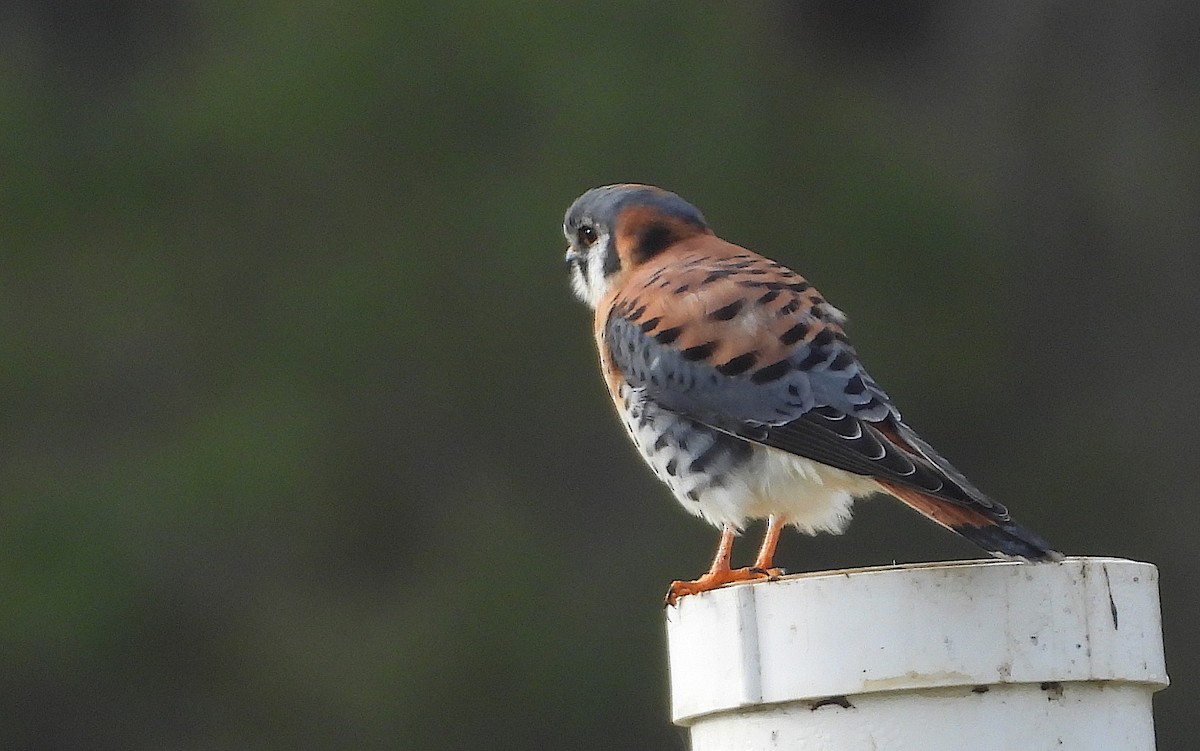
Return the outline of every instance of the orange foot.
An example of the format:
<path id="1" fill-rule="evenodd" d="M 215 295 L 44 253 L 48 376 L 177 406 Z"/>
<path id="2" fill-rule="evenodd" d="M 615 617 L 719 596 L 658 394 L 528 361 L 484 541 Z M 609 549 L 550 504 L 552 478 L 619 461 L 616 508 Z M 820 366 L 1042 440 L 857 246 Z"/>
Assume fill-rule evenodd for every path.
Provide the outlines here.
<path id="1" fill-rule="evenodd" d="M 776 579 L 784 574 L 783 569 L 777 568 L 766 569 L 753 567 L 735 569 L 724 568 L 711 570 L 694 581 L 673 581 L 665 598 L 666 605 L 675 606 L 680 597 L 709 591 L 731 583 L 761 580 L 772 580 Z"/>

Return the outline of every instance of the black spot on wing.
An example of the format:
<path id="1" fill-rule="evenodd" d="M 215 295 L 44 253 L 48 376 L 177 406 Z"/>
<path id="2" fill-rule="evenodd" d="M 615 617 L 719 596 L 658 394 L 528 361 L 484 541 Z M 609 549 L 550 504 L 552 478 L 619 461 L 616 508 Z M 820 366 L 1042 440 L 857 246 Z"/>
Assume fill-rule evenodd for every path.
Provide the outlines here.
<path id="1" fill-rule="evenodd" d="M 844 349 L 838 352 L 838 353 L 830 364 L 830 368 L 836 370 L 843 370 L 847 368 L 855 362 L 854 355 L 848 350 Z"/>
<path id="2" fill-rule="evenodd" d="M 642 323 L 640 327 L 643 333 L 648 333 L 656 328 L 661 321 L 661 317 L 654 317 Z"/>
<path id="3" fill-rule="evenodd" d="M 781 342 L 786 345 L 791 345 L 802 339 L 806 336 L 809 326 L 804 322 L 799 322 L 787 330 L 779 337 Z"/>
<path id="4" fill-rule="evenodd" d="M 834 333 L 828 328 L 822 328 L 814 337 L 811 344 L 815 347 L 826 347 L 834 341 Z"/>
<path id="5" fill-rule="evenodd" d="M 716 348 L 718 343 L 711 341 L 705 343 L 684 349 L 680 353 L 685 360 L 692 361 L 696 361 L 703 360 L 709 357 Z"/>
<path id="6" fill-rule="evenodd" d="M 844 393 L 853 396 L 859 395 L 865 392 L 866 386 L 860 374 L 855 374 L 847 383 L 844 389 Z"/>
<path id="7" fill-rule="evenodd" d="M 812 347 L 806 357 L 796 364 L 797 370 L 809 370 L 822 363 L 828 358 L 828 351 L 818 347 Z"/>
<path id="8" fill-rule="evenodd" d="M 744 305 L 744 300 L 738 299 L 728 304 L 709 313 L 708 318 L 712 320 L 727 321 L 733 319 L 740 311 Z"/>
<path id="9" fill-rule="evenodd" d="M 753 374 L 750 379 L 753 384 L 763 384 L 772 382 L 781 378 L 789 372 L 792 368 L 791 362 L 785 359 L 764 367 Z"/>
<path id="10" fill-rule="evenodd" d="M 753 366 L 757 359 L 757 355 L 753 352 L 748 352 L 733 358 L 721 365 L 717 366 L 717 370 L 723 375 L 728 376 L 735 376 L 740 375 L 748 370 Z"/>
<path id="11" fill-rule="evenodd" d="M 728 269 L 719 269 L 710 272 L 700 283 L 701 288 L 715 281 L 732 275 L 738 272 L 734 270 Z"/>
<path id="12" fill-rule="evenodd" d="M 673 328 L 664 329 L 654 336 L 654 339 L 661 344 L 669 344 L 675 341 L 682 332 L 682 327 L 671 327 Z"/>

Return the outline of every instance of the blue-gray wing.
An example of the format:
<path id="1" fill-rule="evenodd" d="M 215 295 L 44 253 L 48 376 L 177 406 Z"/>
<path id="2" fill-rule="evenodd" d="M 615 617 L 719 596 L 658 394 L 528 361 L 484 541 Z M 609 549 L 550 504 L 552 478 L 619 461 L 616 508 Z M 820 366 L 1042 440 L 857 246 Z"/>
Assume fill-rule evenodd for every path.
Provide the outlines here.
<path id="1" fill-rule="evenodd" d="M 700 265 L 673 276 L 667 294 L 633 296 L 616 300 L 605 323 L 603 338 L 611 360 L 631 386 L 666 409 L 747 440 L 802 456 L 848 471 L 893 481 L 956 503 L 983 507 L 1004 514 L 1003 507 L 990 500 L 902 423 L 889 398 L 864 369 L 841 327 L 842 317 L 803 278 L 774 265 L 773 274 L 747 275 L 748 266 L 722 275 L 729 265 Z M 644 288 L 663 287 L 661 275 L 646 284 Z"/>

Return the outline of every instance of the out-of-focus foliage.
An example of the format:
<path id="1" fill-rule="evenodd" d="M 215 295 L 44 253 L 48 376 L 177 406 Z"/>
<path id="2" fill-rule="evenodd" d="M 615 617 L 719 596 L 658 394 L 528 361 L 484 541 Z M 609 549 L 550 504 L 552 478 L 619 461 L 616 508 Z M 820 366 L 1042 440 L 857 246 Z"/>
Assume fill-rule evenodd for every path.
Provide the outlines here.
<path id="1" fill-rule="evenodd" d="M 658 182 L 698 203 L 720 234 L 797 267 L 848 313 L 860 352 L 915 426 L 1031 526 L 1071 553 L 1125 555 L 1161 566 L 1169 667 L 1179 677 L 1198 671 L 1194 461 L 1200 414 L 1192 383 L 1199 367 L 1200 13 L 1188 2 L 969 5 L 953 3 L 370 3 L 15 0 L 0 10 L 0 555 L 0 747 L 52 749 L 499 748 L 683 748 L 683 734 L 669 725 L 660 597 L 668 581 L 703 569 L 716 534 L 678 510 L 626 446 L 595 371 L 587 311 L 570 299 L 561 266 L 560 212 L 584 188 L 618 180 Z M 976 555 L 972 549 L 887 503 L 866 504 L 846 538 L 786 539 L 781 561 L 799 569 Z M 1161 749 L 1186 747 L 1197 688 L 1182 680 L 1157 701 Z"/>

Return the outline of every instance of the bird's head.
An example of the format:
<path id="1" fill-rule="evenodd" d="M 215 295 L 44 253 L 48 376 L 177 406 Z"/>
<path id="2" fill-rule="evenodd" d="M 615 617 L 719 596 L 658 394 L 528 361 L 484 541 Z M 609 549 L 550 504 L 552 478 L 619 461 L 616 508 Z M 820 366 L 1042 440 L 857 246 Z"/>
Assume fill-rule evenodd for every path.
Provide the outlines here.
<path id="1" fill-rule="evenodd" d="M 675 194 L 657 187 L 639 184 L 615 184 L 591 189 L 579 197 L 566 212 L 563 230 L 569 245 L 566 254 L 574 292 L 583 301 L 594 308 L 605 295 L 618 284 L 622 275 L 647 262 L 681 240 L 699 234 L 712 234 L 703 215 L 694 207 Z"/>

